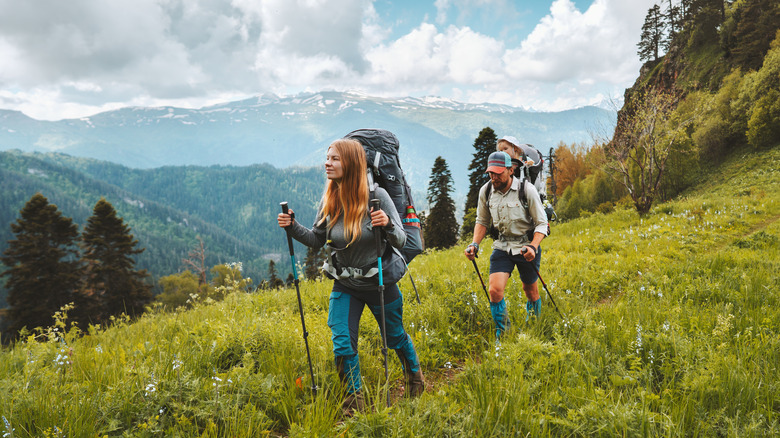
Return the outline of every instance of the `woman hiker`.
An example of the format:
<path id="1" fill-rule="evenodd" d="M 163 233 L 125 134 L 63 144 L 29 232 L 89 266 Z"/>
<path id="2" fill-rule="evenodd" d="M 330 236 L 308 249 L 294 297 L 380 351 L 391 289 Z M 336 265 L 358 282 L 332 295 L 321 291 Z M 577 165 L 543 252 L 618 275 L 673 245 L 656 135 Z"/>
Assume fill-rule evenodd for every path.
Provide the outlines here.
<path id="1" fill-rule="evenodd" d="M 405 273 L 404 259 L 393 248 L 401 249 L 407 239 L 401 221 L 389 195 L 382 187 L 375 187 L 374 195 L 380 202 L 380 209 L 375 211 L 369 207 L 370 196 L 365 151 L 358 141 L 341 138 L 333 142 L 326 152 L 325 171 L 328 180 L 313 227 L 309 229 L 296 222 L 290 214 L 278 214 L 278 225 L 283 228 L 289 227 L 292 237 L 307 246 L 317 248 L 327 245 L 331 252 L 323 266 L 326 275 L 334 280 L 329 300 L 328 324 L 331 329 L 334 355 L 338 374 L 348 393 L 343 403 L 344 412 L 349 415 L 355 410 L 364 410 L 365 404 L 361 389 L 362 383 L 357 351 L 359 323 L 364 307 L 368 306 L 381 327 L 381 311 L 377 275 L 377 250 L 372 227 L 381 227 L 383 245 L 382 252 L 386 334 L 388 347 L 394 350 L 401 361 L 406 381 L 406 396 L 415 397 L 423 393 L 425 385 L 417 354 L 411 339 L 403 327 L 403 297 L 396 283 Z"/>

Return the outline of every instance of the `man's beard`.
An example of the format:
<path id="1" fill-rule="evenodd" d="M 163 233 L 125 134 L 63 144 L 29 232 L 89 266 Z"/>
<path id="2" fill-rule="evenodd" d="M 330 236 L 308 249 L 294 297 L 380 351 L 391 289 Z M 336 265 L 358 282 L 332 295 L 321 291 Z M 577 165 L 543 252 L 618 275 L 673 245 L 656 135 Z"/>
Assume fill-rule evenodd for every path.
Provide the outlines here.
<path id="1" fill-rule="evenodd" d="M 495 181 L 491 181 L 495 190 L 502 192 L 506 190 L 509 187 L 511 180 L 507 181 L 503 181 L 493 180 Z"/>

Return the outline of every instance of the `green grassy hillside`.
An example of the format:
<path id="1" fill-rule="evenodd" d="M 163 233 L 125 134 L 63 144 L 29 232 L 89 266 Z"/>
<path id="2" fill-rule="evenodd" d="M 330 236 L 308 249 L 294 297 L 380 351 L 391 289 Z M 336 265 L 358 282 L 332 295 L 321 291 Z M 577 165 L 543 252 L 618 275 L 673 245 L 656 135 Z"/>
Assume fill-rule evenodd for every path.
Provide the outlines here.
<path id="1" fill-rule="evenodd" d="M 476 275 L 459 248 L 421 255 L 411 266 L 422 304 L 415 303 L 407 278 L 400 283 L 407 299 L 405 319 L 429 382 L 428 391 L 417 400 L 398 399 L 401 369 L 393 354 L 390 358 L 392 408 L 381 405 L 383 372 L 378 331 L 371 315 L 364 315 L 359 355 L 372 410 L 347 420 L 341 417 L 327 319 L 329 281 L 300 283 L 318 392 L 312 397 L 295 289 L 252 294 L 232 293 L 223 301 L 172 314 L 151 312 L 136 322 L 119 321 L 108 330 L 92 330 L 85 336 L 55 328 L 0 353 L 0 430 L 14 436 L 447 436 L 770 436 L 780 434 L 780 256 L 780 147 L 766 151 L 733 158 L 681 198 L 657 206 L 642 219 L 630 207 L 557 225 L 546 241 L 541 273 L 565 318 L 558 317 L 545 294 L 541 320 L 526 323 L 516 275 L 507 299 L 514 324 L 499 349 L 494 346 L 489 308 Z M 487 274 L 488 250 L 478 260 L 483 275 Z"/>

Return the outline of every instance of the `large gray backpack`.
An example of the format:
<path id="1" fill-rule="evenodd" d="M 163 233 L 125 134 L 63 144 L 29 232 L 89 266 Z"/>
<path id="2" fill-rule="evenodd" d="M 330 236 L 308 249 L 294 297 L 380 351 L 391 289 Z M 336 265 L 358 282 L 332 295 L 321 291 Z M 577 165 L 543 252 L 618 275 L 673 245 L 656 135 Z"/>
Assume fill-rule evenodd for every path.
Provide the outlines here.
<path id="1" fill-rule="evenodd" d="M 358 129 L 347 134 L 345 138 L 356 140 L 364 147 L 366 154 L 370 187 L 373 189 L 375 183 L 385 189 L 389 194 L 402 221 L 404 229 L 407 235 L 405 246 L 400 250 L 407 264 L 417 255 L 424 251 L 424 243 L 419 220 L 416 214 L 410 188 L 405 179 L 398 156 L 400 144 L 396 136 L 390 131 L 379 129 Z"/>
<path id="2" fill-rule="evenodd" d="M 544 159 L 540 151 L 530 144 L 520 144 L 519 147 L 523 152 L 523 162 L 533 161 L 532 165 L 526 164 L 520 167 L 518 167 L 516 171 L 520 171 L 524 173 L 527 180 L 533 184 L 537 190 L 542 201 L 546 201 L 546 175 L 544 169 Z"/>

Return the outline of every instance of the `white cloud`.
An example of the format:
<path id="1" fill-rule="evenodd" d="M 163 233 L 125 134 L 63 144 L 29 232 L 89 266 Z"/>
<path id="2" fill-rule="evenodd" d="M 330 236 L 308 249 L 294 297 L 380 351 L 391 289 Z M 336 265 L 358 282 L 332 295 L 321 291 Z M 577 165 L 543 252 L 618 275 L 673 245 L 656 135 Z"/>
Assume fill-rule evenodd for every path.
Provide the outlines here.
<path id="1" fill-rule="evenodd" d="M 559 109 L 591 103 L 602 96 L 619 94 L 638 74 L 639 64 L 635 51 L 642 21 L 653 0 L 597 0 L 585 11 L 578 11 L 570 0 L 554 0 L 548 13 L 522 43 L 487 35 L 468 25 L 471 18 L 483 24 L 504 21 L 504 33 L 514 33 L 519 5 L 508 0 L 432 0 L 437 13 L 434 24 L 424 19 L 406 35 L 390 40 L 391 30 L 374 9 L 374 0 L 138 0 L 131 2 L 96 2 L 89 0 L 43 0 L 29 1 L 0 0 L 0 108 L 17 109 L 37 118 L 75 117 L 127 105 L 163 105 L 202 106 L 226 97 L 243 97 L 270 91 L 282 94 L 304 90 L 353 89 L 376 95 L 424 95 L 439 94 L 471 102 L 495 102 L 544 109 Z"/>
<path id="2" fill-rule="evenodd" d="M 640 5 L 650 3 L 646 0 L 596 0 L 586 12 L 578 11 L 570 0 L 555 0 L 551 7 L 550 15 L 545 16 L 519 48 L 508 50 L 504 58 L 509 74 L 516 79 L 552 82 L 581 78 L 614 83 L 622 83 L 638 74 L 639 62 L 635 54 L 642 21 L 647 10 Z M 626 9 L 625 3 L 633 3 L 634 8 Z"/>
<path id="3" fill-rule="evenodd" d="M 437 11 L 436 22 L 441 25 L 445 24 L 447 21 L 447 12 L 450 6 L 451 0 L 435 0 L 434 5 Z"/>

